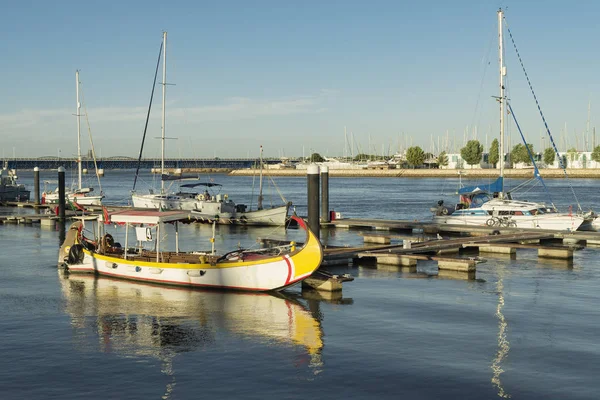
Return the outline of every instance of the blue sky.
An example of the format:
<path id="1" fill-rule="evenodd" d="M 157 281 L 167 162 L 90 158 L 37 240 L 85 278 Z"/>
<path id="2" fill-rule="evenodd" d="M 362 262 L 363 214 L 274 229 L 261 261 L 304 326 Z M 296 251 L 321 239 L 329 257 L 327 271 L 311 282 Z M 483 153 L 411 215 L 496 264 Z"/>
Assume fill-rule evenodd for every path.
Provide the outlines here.
<path id="1" fill-rule="evenodd" d="M 25 1 L 4 3 L 0 24 L 3 84 L 0 93 L 0 149 L 3 157 L 69 156 L 76 154 L 75 69 L 81 70 L 82 91 L 96 150 L 103 157 L 117 155 L 138 156 L 154 71 L 163 29 L 168 32 L 167 81 L 174 84 L 167 89 L 167 136 L 178 138 L 167 142 L 168 157 L 255 157 L 262 143 L 266 156 L 300 156 L 315 151 L 331 157 L 351 152 L 345 143 L 344 126 L 349 143 L 354 138 L 353 152 L 393 153 L 404 146 L 419 145 L 427 151 L 461 146 L 465 138 L 490 143 L 498 131 L 498 108 L 491 96 L 498 95 L 497 9 L 502 6 L 552 133 L 561 146 L 584 148 L 590 100 L 589 148 L 600 102 L 597 43 L 600 3 L 593 1 L 420 1 L 220 1 L 174 1 L 162 3 L 153 1 L 53 2 Z M 509 97 L 529 141 L 540 151 L 543 126 L 508 37 L 506 45 Z M 156 92 L 145 155 L 158 157 L 160 129 L 160 90 Z M 84 149 L 89 148 L 85 118 L 81 119 Z M 509 127 L 511 144 L 518 143 L 516 128 Z"/>

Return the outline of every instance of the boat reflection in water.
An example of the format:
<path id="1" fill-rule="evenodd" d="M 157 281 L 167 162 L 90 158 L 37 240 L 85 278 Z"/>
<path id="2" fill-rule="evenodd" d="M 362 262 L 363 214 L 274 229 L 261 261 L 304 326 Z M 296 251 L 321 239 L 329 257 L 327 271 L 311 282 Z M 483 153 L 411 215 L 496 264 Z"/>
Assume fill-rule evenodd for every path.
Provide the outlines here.
<path id="1" fill-rule="evenodd" d="M 170 376 L 172 359 L 177 353 L 196 350 L 208 347 L 215 343 L 223 333 L 216 333 L 224 330 L 242 338 L 266 340 L 270 343 L 284 345 L 301 346 L 306 352 L 310 372 L 315 375 L 322 371 L 321 353 L 323 346 L 323 334 L 320 322 L 321 316 L 319 309 L 311 311 L 302 302 L 283 293 L 243 293 L 199 290 L 151 285 L 88 275 L 69 275 L 59 270 L 62 291 L 65 301 L 65 311 L 71 316 L 71 324 L 75 330 L 74 337 L 78 346 L 86 351 L 98 344 L 98 351 L 115 353 L 127 356 L 153 356 L 163 361 L 163 372 Z"/>

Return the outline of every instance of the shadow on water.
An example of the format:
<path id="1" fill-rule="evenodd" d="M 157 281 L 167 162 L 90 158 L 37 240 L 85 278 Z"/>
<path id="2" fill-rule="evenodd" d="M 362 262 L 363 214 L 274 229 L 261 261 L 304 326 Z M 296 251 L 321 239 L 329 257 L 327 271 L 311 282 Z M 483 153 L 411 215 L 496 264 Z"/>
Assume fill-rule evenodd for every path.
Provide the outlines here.
<path id="1" fill-rule="evenodd" d="M 559 270 L 569 270 L 573 269 L 574 265 L 573 259 L 565 259 L 567 260 L 558 259 L 540 258 L 537 262 L 536 267 L 541 268 L 549 268 Z"/>
<path id="2" fill-rule="evenodd" d="M 112 352 L 127 357 L 152 357 L 160 360 L 162 372 L 171 379 L 162 398 L 169 398 L 175 387 L 176 379 L 172 363 L 177 354 L 205 349 L 212 346 L 217 346 L 224 332 L 245 340 L 256 340 L 280 347 L 293 346 L 301 349 L 306 359 L 300 365 L 307 365 L 307 370 L 312 376 L 320 373 L 326 368 L 321 355 L 324 345 L 321 321 L 323 317 L 320 307 L 321 302 L 340 304 L 352 304 L 352 299 L 345 299 L 338 295 L 328 298 L 323 294 L 310 291 L 299 293 L 248 293 L 180 288 L 138 283 L 88 275 L 68 274 L 59 268 L 59 279 L 65 304 L 63 309 L 69 316 L 74 329 L 73 340 L 80 351 Z"/>

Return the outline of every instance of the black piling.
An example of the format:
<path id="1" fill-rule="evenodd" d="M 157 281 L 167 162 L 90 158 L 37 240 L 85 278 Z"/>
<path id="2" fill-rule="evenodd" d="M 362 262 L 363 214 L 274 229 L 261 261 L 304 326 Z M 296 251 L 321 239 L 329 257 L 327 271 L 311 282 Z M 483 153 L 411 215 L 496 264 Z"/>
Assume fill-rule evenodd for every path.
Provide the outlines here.
<path id="1" fill-rule="evenodd" d="M 58 168 L 58 178 L 59 200 L 59 221 L 64 223 L 65 219 L 65 170 L 62 166 Z"/>
<path id="2" fill-rule="evenodd" d="M 34 167 L 34 205 L 40 205 L 40 186 L 39 173 L 39 169 L 38 167 Z"/>
<path id="3" fill-rule="evenodd" d="M 328 166 L 320 166 L 321 186 L 321 222 L 330 222 L 329 203 L 329 181 Z"/>
<path id="4" fill-rule="evenodd" d="M 319 166 L 312 164 L 307 167 L 308 209 L 308 224 L 310 228 L 317 237 L 320 237 L 319 203 Z"/>

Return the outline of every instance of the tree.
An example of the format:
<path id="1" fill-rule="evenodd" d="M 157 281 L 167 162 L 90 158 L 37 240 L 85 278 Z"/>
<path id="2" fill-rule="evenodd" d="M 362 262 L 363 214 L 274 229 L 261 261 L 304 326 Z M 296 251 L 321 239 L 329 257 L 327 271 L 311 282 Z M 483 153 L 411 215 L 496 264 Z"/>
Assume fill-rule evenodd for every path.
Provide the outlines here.
<path id="1" fill-rule="evenodd" d="M 437 162 L 439 167 L 444 167 L 448 165 L 448 157 L 445 151 L 443 151 L 438 155 L 437 160 Z"/>
<path id="2" fill-rule="evenodd" d="M 356 161 L 360 162 L 370 160 L 372 156 L 364 153 L 359 153 L 359 154 L 355 156 L 353 160 Z"/>
<path id="3" fill-rule="evenodd" d="M 423 150 L 418 146 L 414 146 L 407 149 L 406 157 L 408 164 L 412 166 L 413 168 L 417 166 L 421 166 L 423 163 L 425 159 L 425 154 Z"/>
<path id="4" fill-rule="evenodd" d="M 309 159 L 311 163 L 312 162 L 322 162 L 326 160 L 318 153 L 312 153 Z"/>
<path id="5" fill-rule="evenodd" d="M 591 158 L 593 161 L 600 162 L 600 146 L 596 146 L 593 150 L 592 155 L 591 153 Z"/>
<path id="6" fill-rule="evenodd" d="M 549 147 L 544 150 L 543 157 L 543 161 L 547 166 L 550 165 L 554 163 L 556 158 L 556 154 L 553 148 Z"/>
<path id="7" fill-rule="evenodd" d="M 568 159 L 571 167 L 572 167 L 573 162 L 578 159 L 578 153 L 576 149 L 575 148 L 571 148 L 567 150 Z"/>
<path id="8" fill-rule="evenodd" d="M 489 163 L 494 165 L 494 168 L 496 168 L 496 164 L 498 163 L 499 159 L 499 143 L 497 139 L 494 139 L 490 147 L 488 157 L 488 161 Z"/>
<path id="9" fill-rule="evenodd" d="M 531 165 L 531 160 L 528 153 L 527 148 L 528 147 L 531 153 L 533 154 L 534 149 L 532 144 L 527 144 L 527 147 L 522 144 L 516 144 L 513 148 L 510 154 L 512 164 L 523 163 L 527 165 Z"/>
<path id="10" fill-rule="evenodd" d="M 471 140 L 467 142 L 466 146 L 461 149 L 461 156 L 466 163 L 472 166 L 473 165 L 480 163 L 483 153 L 483 147 L 478 140 Z"/>

